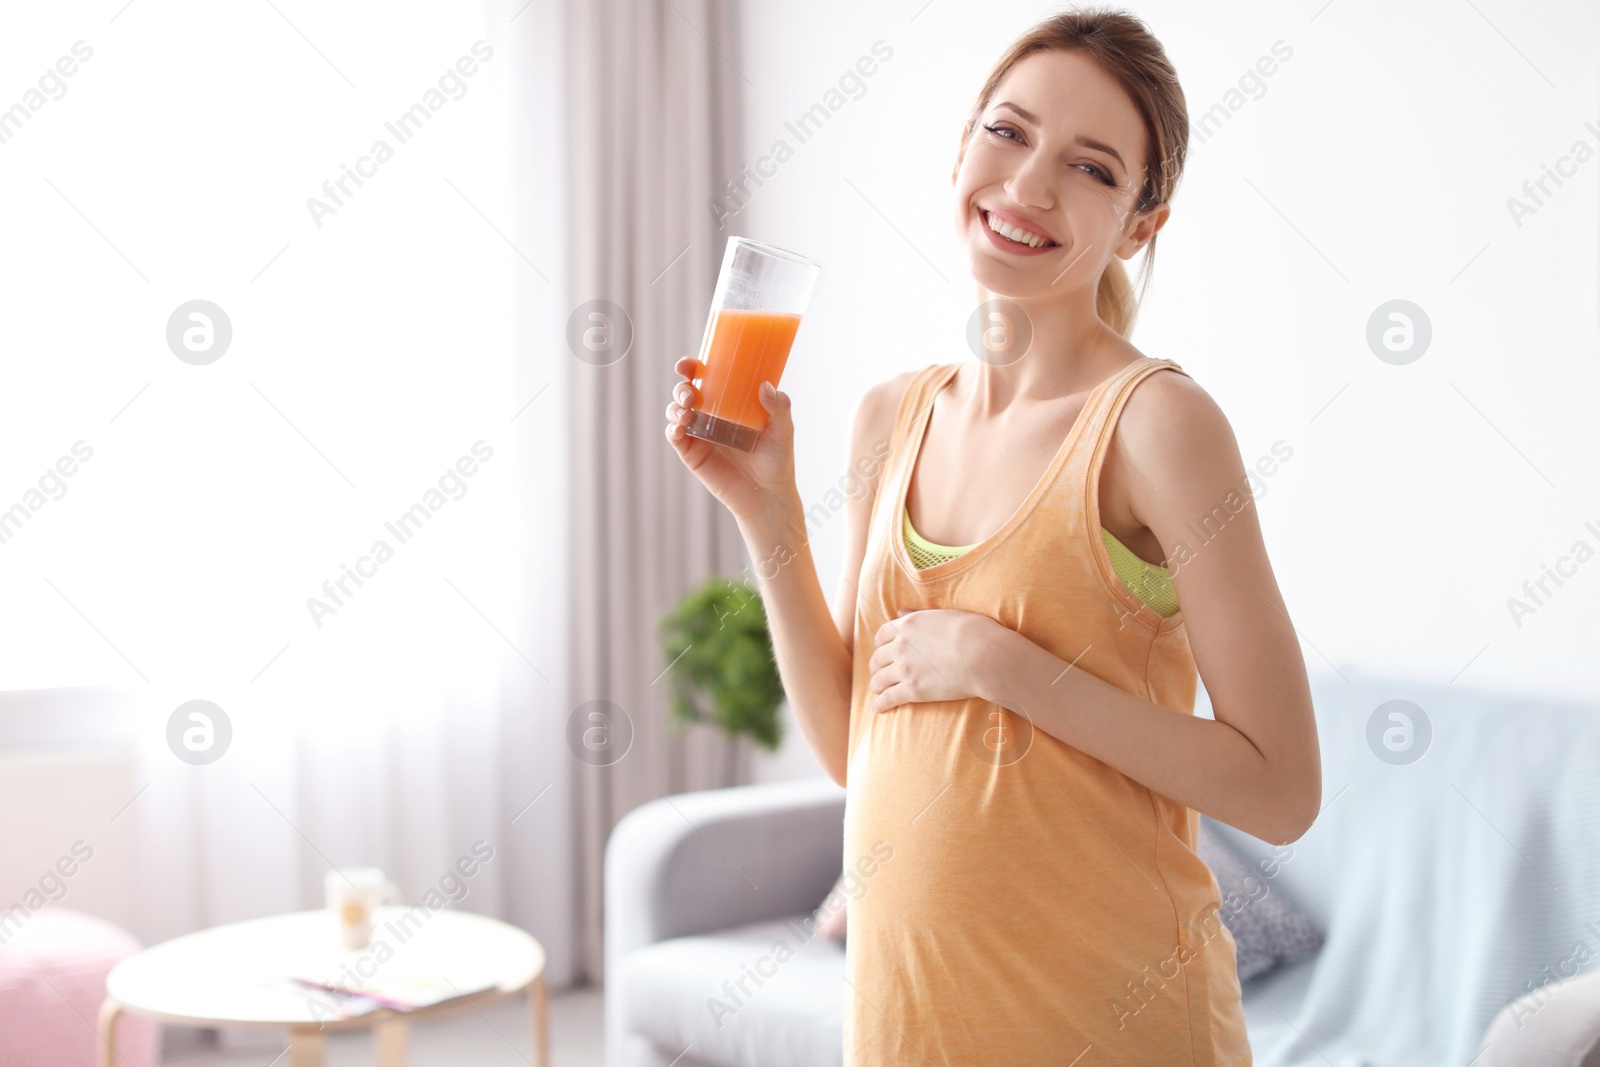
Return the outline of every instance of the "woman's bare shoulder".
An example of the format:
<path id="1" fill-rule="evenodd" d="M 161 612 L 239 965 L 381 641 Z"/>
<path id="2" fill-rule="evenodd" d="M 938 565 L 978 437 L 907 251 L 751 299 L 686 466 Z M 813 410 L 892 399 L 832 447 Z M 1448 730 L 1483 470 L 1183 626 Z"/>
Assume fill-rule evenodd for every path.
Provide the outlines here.
<path id="1" fill-rule="evenodd" d="M 1126 439 L 1149 442 L 1162 441 L 1185 449 L 1198 445 L 1215 447 L 1231 434 L 1231 428 L 1221 408 L 1208 391 L 1185 370 L 1178 368 L 1165 368 L 1173 372 L 1148 374 L 1132 391 L 1118 420 L 1117 431 Z"/>
<path id="2" fill-rule="evenodd" d="M 912 381 L 921 371 L 907 371 L 871 386 L 863 396 L 857 410 L 854 433 L 857 444 L 867 444 L 878 441 L 888 441 L 892 434 L 896 418 L 903 398 Z"/>
<path id="3" fill-rule="evenodd" d="M 869 388 L 863 400 L 863 407 L 869 408 L 881 418 L 886 413 L 891 421 L 912 381 L 920 372 L 913 370 L 901 373 L 878 383 Z"/>
<path id="4" fill-rule="evenodd" d="M 1148 518 L 1160 508 L 1177 508 L 1184 516 L 1202 514 L 1240 484 L 1243 470 L 1237 437 L 1224 411 L 1210 393 L 1186 372 L 1148 374 L 1130 394 L 1115 427 L 1112 455 L 1141 476 L 1126 478 L 1128 501 L 1145 525 L 1155 526 Z"/>

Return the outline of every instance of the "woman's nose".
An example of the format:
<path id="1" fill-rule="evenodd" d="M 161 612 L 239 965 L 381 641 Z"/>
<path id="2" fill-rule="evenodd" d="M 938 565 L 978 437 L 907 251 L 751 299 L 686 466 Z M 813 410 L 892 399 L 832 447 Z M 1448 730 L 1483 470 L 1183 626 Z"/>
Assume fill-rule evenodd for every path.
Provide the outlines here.
<path id="1" fill-rule="evenodd" d="M 1018 169 L 1005 184 L 1006 190 L 1019 206 L 1037 208 L 1049 207 L 1053 201 L 1050 185 L 1052 179 L 1040 153 L 1030 153 L 1018 165 Z"/>

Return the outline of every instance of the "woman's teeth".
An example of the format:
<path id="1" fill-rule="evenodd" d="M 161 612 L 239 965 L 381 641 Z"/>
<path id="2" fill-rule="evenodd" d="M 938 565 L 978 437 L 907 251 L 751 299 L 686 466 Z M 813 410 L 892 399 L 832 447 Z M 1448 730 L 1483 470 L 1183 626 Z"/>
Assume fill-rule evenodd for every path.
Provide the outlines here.
<path id="1" fill-rule="evenodd" d="M 1056 244 L 1050 240 L 1009 225 L 990 212 L 984 212 L 985 220 L 991 230 L 1012 241 L 1036 248 Z"/>

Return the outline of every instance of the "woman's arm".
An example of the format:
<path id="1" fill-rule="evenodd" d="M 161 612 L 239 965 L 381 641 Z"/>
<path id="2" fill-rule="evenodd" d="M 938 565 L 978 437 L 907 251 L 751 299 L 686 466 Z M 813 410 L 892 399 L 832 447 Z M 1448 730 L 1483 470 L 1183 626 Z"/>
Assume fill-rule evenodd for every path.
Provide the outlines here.
<path id="1" fill-rule="evenodd" d="M 805 507 L 796 490 L 770 493 L 761 507 L 737 519 L 759 583 L 781 681 L 801 732 L 831 779 L 846 785 L 846 773 L 857 579 L 864 555 L 869 515 L 899 400 L 910 374 L 873 387 L 862 400 L 855 415 L 848 456 L 855 492 L 847 496 L 845 552 L 835 607 L 830 615 L 810 549 Z M 772 409 L 769 432 L 792 433 L 788 397 L 780 392 Z"/>
<path id="2" fill-rule="evenodd" d="M 1249 483 L 1230 424 L 1210 396 L 1187 376 L 1156 373 L 1131 394 L 1114 434 L 1112 452 L 1124 470 L 1133 514 L 1166 548 L 1193 655 L 1213 705 L 1214 721 L 1159 706 L 1076 669 L 1014 631 L 1003 641 L 986 699 L 1025 712 L 1036 726 L 1160 793 L 1275 845 L 1297 840 L 1313 823 L 1321 803 L 1320 753 L 1304 661 L 1267 555 Z M 1208 520 L 1217 532 L 1211 540 L 1195 546 L 1192 530 Z M 1182 542 L 1192 550 L 1175 559 L 1170 547 Z"/>
<path id="3" fill-rule="evenodd" d="M 775 499 L 764 512 L 738 522 L 757 575 L 783 689 L 801 731 L 829 777 L 844 785 L 851 683 L 851 655 L 832 623 L 805 532 L 803 504 L 797 494 L 787 499 Z"/>

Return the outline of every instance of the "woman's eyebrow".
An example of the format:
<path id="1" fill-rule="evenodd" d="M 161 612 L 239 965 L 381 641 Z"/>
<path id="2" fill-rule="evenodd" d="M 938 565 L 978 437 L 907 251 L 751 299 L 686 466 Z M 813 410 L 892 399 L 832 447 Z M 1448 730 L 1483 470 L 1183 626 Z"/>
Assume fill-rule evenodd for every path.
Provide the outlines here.
<path id="1" fill-rule="evenodd" d="M 1088 148 L 1103 152 L 1114 158 L 1126 170 L 1126 164 L 1121 155 L 1113 147 L 1100 141 L 1080 135 L 1074 139 L 1076 143 Z M 1002 101 L 994 106 L 1009 108 L 1026 121 L 1034 125 L 1040 124 L 1036 115 L 1016 104 L 1008 101 Z"/>

